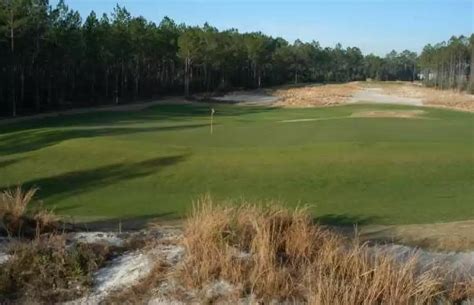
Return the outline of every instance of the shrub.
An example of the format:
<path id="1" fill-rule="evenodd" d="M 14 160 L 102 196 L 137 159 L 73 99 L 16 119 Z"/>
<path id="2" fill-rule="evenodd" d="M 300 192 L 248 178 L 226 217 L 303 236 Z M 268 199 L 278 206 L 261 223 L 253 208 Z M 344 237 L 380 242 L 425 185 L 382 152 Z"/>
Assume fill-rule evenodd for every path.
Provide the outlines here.
<path id="1" fill-rule="evenodd" d="M 0 301 L 5 301 L 17 300 L 21 303 L 33 300 L 43 303 L 53 303 L 77 298 L 85 293 L 92 284 L 92 273 L 98 269 L 110 257 L 110 250 L 107 245 L 95 244 L 78 244 L 67 247 L 65 237 L 58 234 L 46 237 L 38 238 L 29 242 L 20 242 L 12 246 L 10 250 L 12 257 L 8 262 L 0 266 Z"/>

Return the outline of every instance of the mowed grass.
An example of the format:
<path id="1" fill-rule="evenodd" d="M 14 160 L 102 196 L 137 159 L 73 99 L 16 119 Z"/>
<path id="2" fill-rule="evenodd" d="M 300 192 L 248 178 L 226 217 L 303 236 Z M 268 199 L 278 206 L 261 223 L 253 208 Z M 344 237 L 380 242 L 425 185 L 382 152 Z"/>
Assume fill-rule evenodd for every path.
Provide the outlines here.
<path id="1" fill-rule="evenodd" d="M 0 127 L 0 189 L 20 184 L 39 187 L 37 195 L 47 207 L 55 209 L 56 213 L 81 219 L 146 217 L 179 218 L 190 209 L 193 200 L 206 193 L 218 199 L 276 200 L 290 206 L 307 205 L 318 219 L 338 224 L 363 223 L 392 224 L 454 221 L 474 218 L 474 114 L 422 107 L 425 113 L 417 119 L 387 118 L 350 118 L 356 112 L 417 109 L 413 107 L 386 105 L 352 105 L 327 108 L 297 109 L 262 108 L 225 105 L 216 106 L 214 134 L 210 136 L 209 119 L 210 105 L 163 105 L 136 112 L 93 113 L 52 118 Z M 322 119 L 287 123 L 282 120 Z"/>

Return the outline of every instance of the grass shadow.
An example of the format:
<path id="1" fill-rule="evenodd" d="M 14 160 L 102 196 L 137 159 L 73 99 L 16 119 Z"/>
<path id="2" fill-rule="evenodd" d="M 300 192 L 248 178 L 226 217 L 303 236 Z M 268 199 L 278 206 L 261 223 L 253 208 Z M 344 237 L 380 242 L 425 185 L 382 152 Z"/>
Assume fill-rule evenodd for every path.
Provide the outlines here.
<path id="1" fill-rule="evenodd" d="M 68 172 L 55 176 L 31 180 L 23 183 L 24 188 L 35 187 L 40 188 L 37 199 L 44 200 L 46 205 L 52 205 L 51 201 L 52 196 L 56 200 L 100 188 L 126 180 L 134 179 L 150 175 L 169 167 L 184 161 L 188 157 L 185 155 L 176 155 L 156 158 L 134 163 L 120 163 L 103 166 L 92 169 Z M 0 190 L 7 188 L 9 186 L 2 186 Z"/>
<path id="2" fill-rule="evenodd" d="M 58 144 L 59 143 L 66 140 L 81 138 L 90 138 L 102 136 L 117 136 L 137 133 L 154 132 L 160 132 L 182 130 L 206 127 L 209 125 L 201 123 L 199 124 L 173 125 L 169 126 L 164 126 L 145 128 L 132 128 L 115 127 L 109 128 L 82 128 L 66 130 L 60 130 L 62 129 L 44 131 L 40 130 L 36 131 L 25 131 L 4 136 L 0 136 L 1 143 L 0 148 L 0 155 L 9 155 L 34 151 Z"/>
<path id="3" fill-rule="evenodd" d="M 318 224 L 332 226 L 342 227 L 364 225 L 375 223 L 380 219 L 372 216 L 357 216 L 342 214 L 327 214 L 325 215 L 319 216 L 313 219 L 314 222 Z"/>
<path id="4" fill-rule="evenodd" d="M 180 219 L 174 212 L 167 212 L 165 213 L 161 213 L 130 217 L 108 219 L 89 221 L 74 221 L 74 219 L 65 219 L 65 227 L 67 231 L 83 231 L 106 232 L 131 231 L 136 231 L 144 229 L 152 222 L 169 223 L 173 223 Z"/>
<path id="5" fill-rule="evenodd" d="M 0 169 L 3 168 L 4 168 L 17 163 L 27 158 L 17 158 L 15 159 L 11 159 L 0 161 Z"/>

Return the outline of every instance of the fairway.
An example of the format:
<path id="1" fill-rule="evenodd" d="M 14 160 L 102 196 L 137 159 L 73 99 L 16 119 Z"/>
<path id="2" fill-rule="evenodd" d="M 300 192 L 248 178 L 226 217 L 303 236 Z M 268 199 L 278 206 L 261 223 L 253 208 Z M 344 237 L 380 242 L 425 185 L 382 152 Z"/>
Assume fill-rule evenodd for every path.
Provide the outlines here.
<path id="1" fill-rule="evenodd" d="M 474 115 L 470 113 L 408 106 L 358 104 L 325 108 L 300 109 L 266 108 L 224 105 L 215 106 L 214 133 L 210 134 L 210 105 L 193 105 L 162 105 L 135 112 L 116 112 L 92 113 L 52 118 L 0 127 L 0 189 L 20 184 L 39 187 L 38 198 L 59 214 L 84 219 L 144 217 L 179 218 L 191 207 L 193 200 L 206 193 L 218 198 L 275 200 L 290 206 L 308 205 L 315 216 L 325 221 L 342 224 L 358 222 L 382 224 L 425 223 L 474 219 Z M 412 117 L 368 116 L 363 114 L 412 113 L 417 113 Z"/>

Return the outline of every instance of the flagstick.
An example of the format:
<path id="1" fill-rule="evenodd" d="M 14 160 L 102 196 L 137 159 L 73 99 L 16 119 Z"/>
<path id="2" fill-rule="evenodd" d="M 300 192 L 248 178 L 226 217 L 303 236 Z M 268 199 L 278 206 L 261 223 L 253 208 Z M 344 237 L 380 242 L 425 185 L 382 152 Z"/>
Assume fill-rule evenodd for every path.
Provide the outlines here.
<path id="1" fill-rule="evenodd" d="M 210 132 L 212 136 L 213 133 L 213 120 L 214 112 L 215 112 L 213 108 L 211 110 L 211 121 Z"/>

